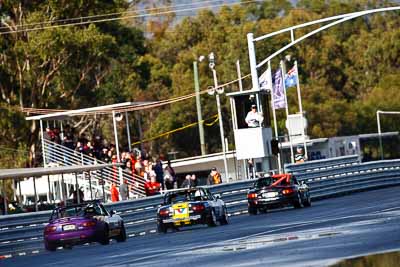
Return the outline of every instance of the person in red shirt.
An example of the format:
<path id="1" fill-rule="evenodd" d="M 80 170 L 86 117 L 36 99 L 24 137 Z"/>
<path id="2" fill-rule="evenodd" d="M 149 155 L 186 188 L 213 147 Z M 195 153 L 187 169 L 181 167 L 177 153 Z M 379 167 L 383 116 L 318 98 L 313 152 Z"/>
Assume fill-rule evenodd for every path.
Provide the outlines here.
<path id="1" fill-rule="evenodd" d="M 160 190 L 161 184 L 156 181 L 156 173 L 153 171 L 151 171 L 149 177 L 150 175 L 150 181 L 147 181 L 144 186 L 145 188 L 146 196 L 150 196 L 160 194 Z"/>
<path id="2" fill-rule="evenodd" d="M 112 202 L 118 202 L 119 200 L 119 193 L 117 188 L 115 184 L 116 183 L 112 183 L 111 190 L 111 198 Z"/>

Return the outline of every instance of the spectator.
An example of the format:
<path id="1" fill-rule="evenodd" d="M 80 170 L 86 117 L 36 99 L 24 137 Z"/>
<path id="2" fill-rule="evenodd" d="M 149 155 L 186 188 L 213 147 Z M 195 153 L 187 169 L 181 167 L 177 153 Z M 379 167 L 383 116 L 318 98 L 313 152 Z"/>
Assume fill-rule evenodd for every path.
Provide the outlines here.
<path id="1" fill-rule="evenodd" d="M 174 179 L 171 173 L 170 174 L 170 170 L 167 165 L 164 169 L 164 177 L 165 187 L 168 191 L 169 190 L 174 188 Z"/>
<path id="2" fill-rule="evenodd" d="M 100 159 L 101 152 L 102 148 L 102 141 L 100 136 L 98 135 L 96 135 L 93 141 L 93 156 L 98 159 Z"/>
<path id="3" fill-rule="evenodd" d="M 156 161 L 155 166 L 154 164 L 153 169 L 156 174 L 156 178 L 157 182 L 161 184 L 163 190 L 164 188 L 164 174 L 161 160 L 158 158 Z"/>
<path id="4" fill-rule="evenodd" d="M 147 181 L 144 186 L 145 188 L 146 196 L 150 196 L 155 195 L 160 193 L 160 189 L 161 185 L 156 180 L 156 175 L 154 171 L 153 171 L 149 173 L 150 179 L 150 181 Z"/>
<path id="5" fill-rule="evenodd" d="M 245 120 L 248 125 L 248 127 L 259 127 L 263 121 L 263 117 L 262 114 L 257 112 L 257 108 L 254 104 L 251 106 L 251 110 L 248 112 L 246 117 Z"/>
<path id="6" fill-rule="evenodd" d="M 121 197 L 121 200 L 127 200 L 129 195 L 129 191 L 127 181 L 125 178 L 123 182 L 120 186 L 119 189 Z"/>
<path id="7" fill-rule="evenodd" d="M 78 204 L 78 194 L 76 189 L 74 190 L 70 193 L 70 197 L 72 194 L 73 198 L 73 202 L 74 204 Z M 78 189 L 79 195 L 79 201 L 81 204 L 84 200 L 84 193 L 81 189 L 81 188 Z"/>
<path id="8" fill-rule="evenodd" d="M 195 174 L 193 174 L 192 173 L 191 178 L 192 187 L 197 187 L 198 183 L 197 178 Z"/>
<path id="9" fill-rule="evenodd" d="M 221 184 L 222 182 L 221 176 L 220 174 L 215 167 L 213 168 L 212 168 L 207 180 L 207 185 Z"/>
<path id="10" fill-rule="evenodd" d="M 197 185 L 197 180 L 195 174 L 191 175 L 186 175 L 185 179 L 181 185 L 182 188 L 187 188 L 196 187 Z"/>
<path id="11" fill-rule="evenodd" d="M 138 175 L 143 177 L 144 175 L 143 166 L 141 156 L 138 156 L 137 160 L 134 166 L 135 172 Z"/>
<path id="12" fill-rule="evenodd" d="M 85 133 L 82 133 L 79 138 L 78 141 L 79 142 L 83 144 L 81 145 L 86 145 L 88 141 L 88 139 L 86 137 Z"/>
<path id="13" fill-rule="evenodd" d="M 111 190 L 111 201 L 114 202 L 118 202 L 119 200 L 119 193 L 115 183 L 112 183 Z"/>
<path id="14" fill-rule="evenodd" d="M 111 161 L 111 157 L 109 155 L 108 150 L 107 148 L 103 148 L 100 155 L 100 160 L 106 163 L 110 163 Z"/>
<path id="15" fill-rule="evenodd" d="M 295 157 L 295 163 L 302 163 L 306 161 L 306 160 L 303 149 L 302 147 L 297 147 Z"/>

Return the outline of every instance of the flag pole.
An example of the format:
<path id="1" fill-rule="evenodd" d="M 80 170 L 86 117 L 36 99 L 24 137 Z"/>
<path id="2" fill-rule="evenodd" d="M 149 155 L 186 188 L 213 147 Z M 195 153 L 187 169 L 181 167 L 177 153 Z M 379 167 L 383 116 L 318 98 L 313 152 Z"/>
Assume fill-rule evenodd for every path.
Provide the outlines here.
<path id="1" fill-rule="evenodd" d="M 272 87 L 272 80 L 271 65 L 269 60 L 268 62 L 268 67 L 267 72 L 268 70 L 267 77 L 267 84 L 271 86 L 270 90 L 271 94 L 272 110 L 273 115 L 274 129 L 275 137 L 277 140 L 279 145 L 279 143 L 278 128 L 276 115 L 275 106 L 274 93 Z M 280 150 L 277 155 L 278 159 L 278 165 L 279 173 L 282 173 L 281 159 Z"/>
<path id="2" fill-rule="evenodd" d="M 284 64 L 282 60 L 281 59 L 280 64 L 282 80 L 282 84 L 284 91 L 285 104 L 286 116 L 287 116 L 286 120 L 288 123 L 288 133 L 290 146 L 291 158 L 291 163 L 294 163 L 294 156 L 292 140 L 291 135 L 291 125 L 288 119 L 289 114 L 287 96 L 286 92 L 285 77 L 285 72 L 283 64 Z"/>
<path id="3" fill-rule="evenodd" d="M 302 137 L 304 145 L 304 150 L 306 159 L 308 158 L 307 145 L 305 138 L 305 128 L 304 121 L 305 117 L 303 113 L 303 112 L 300 87 L 299 76 L 297 61 L 297 59 L 294 63 L 295 65 L 295 69 L 297 77 L 297 82 L 296 80 L 297 87 L 297 91 L 299 107 L 299 110 L 302 117 L 301 119 L 302 123 Z"/>

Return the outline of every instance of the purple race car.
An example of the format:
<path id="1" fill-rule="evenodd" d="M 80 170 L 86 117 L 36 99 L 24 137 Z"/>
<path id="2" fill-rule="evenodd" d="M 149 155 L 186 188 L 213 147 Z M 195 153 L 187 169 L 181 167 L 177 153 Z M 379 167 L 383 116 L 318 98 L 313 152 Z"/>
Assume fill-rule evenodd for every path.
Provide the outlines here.
<path id="1" fill-rule="evenodd" d="M 55 251 L 58 246 L 62 246 L 65 248 L 70 248 L 74 245 L 79 244 L 83 244 L 89 242 L 98 242 L 104 245 L 109 244 L 111 238 L 115 239 L 119 242 L 123 242 L 126 241 L 126 233 L 123 221 L 120 216 L 115 214 L 115 211 L 108 212 L 102 204 L 96 200 L 92 202 L 86 202 L 82 204 L 58 208 L 54 209 L 48 224 L 44 230 L 44 242 L 46 250 Z"/>

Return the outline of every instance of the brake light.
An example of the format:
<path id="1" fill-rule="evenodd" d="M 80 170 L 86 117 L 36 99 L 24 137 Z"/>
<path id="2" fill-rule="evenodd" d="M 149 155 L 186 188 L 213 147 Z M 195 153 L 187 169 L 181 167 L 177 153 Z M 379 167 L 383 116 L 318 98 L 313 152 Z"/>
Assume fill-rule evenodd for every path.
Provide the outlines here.
<path id="1" fill-rule="evenodd" d="M 165 216 L 169 215 L 169 210 L 167 209 L 163 209 L 159 211 L 160 216 Z"/>
<path id="2" fill-rule="evenodd" d="M 192 209 L 194 212 L 199 212 L 204 210 L 205 209 L 204 205 L 194 205 L 193 204 Z"/>
<path id="3" fill-rule="evenodd" d="M 285 189 L 281 192 L 285 195 L 291 194 L 295 191 L 294 190 L 290 188 L 289 189 Z"/>
<path id="4" fill-rule="evenodd" d="M 85 222 L 81 225 L 84 227 L 92 227 L 96 225 L 96 222 L 92 221 L 88 221 L 90 222 Z"/>
<path id="5" fill-rule="evenodd" d="M 45 227 L 45 233 L 47 234 L 48 233 L 55 232 L 57 228 L 56 226 L 49 226 Z"/>
<path id="6" fill-rule="evenodd" d="M 257 198 L 257 194 L 255 193 L 251 193 L 249 194 L 248 195 L 248 199 L 256 199 Z"/>

